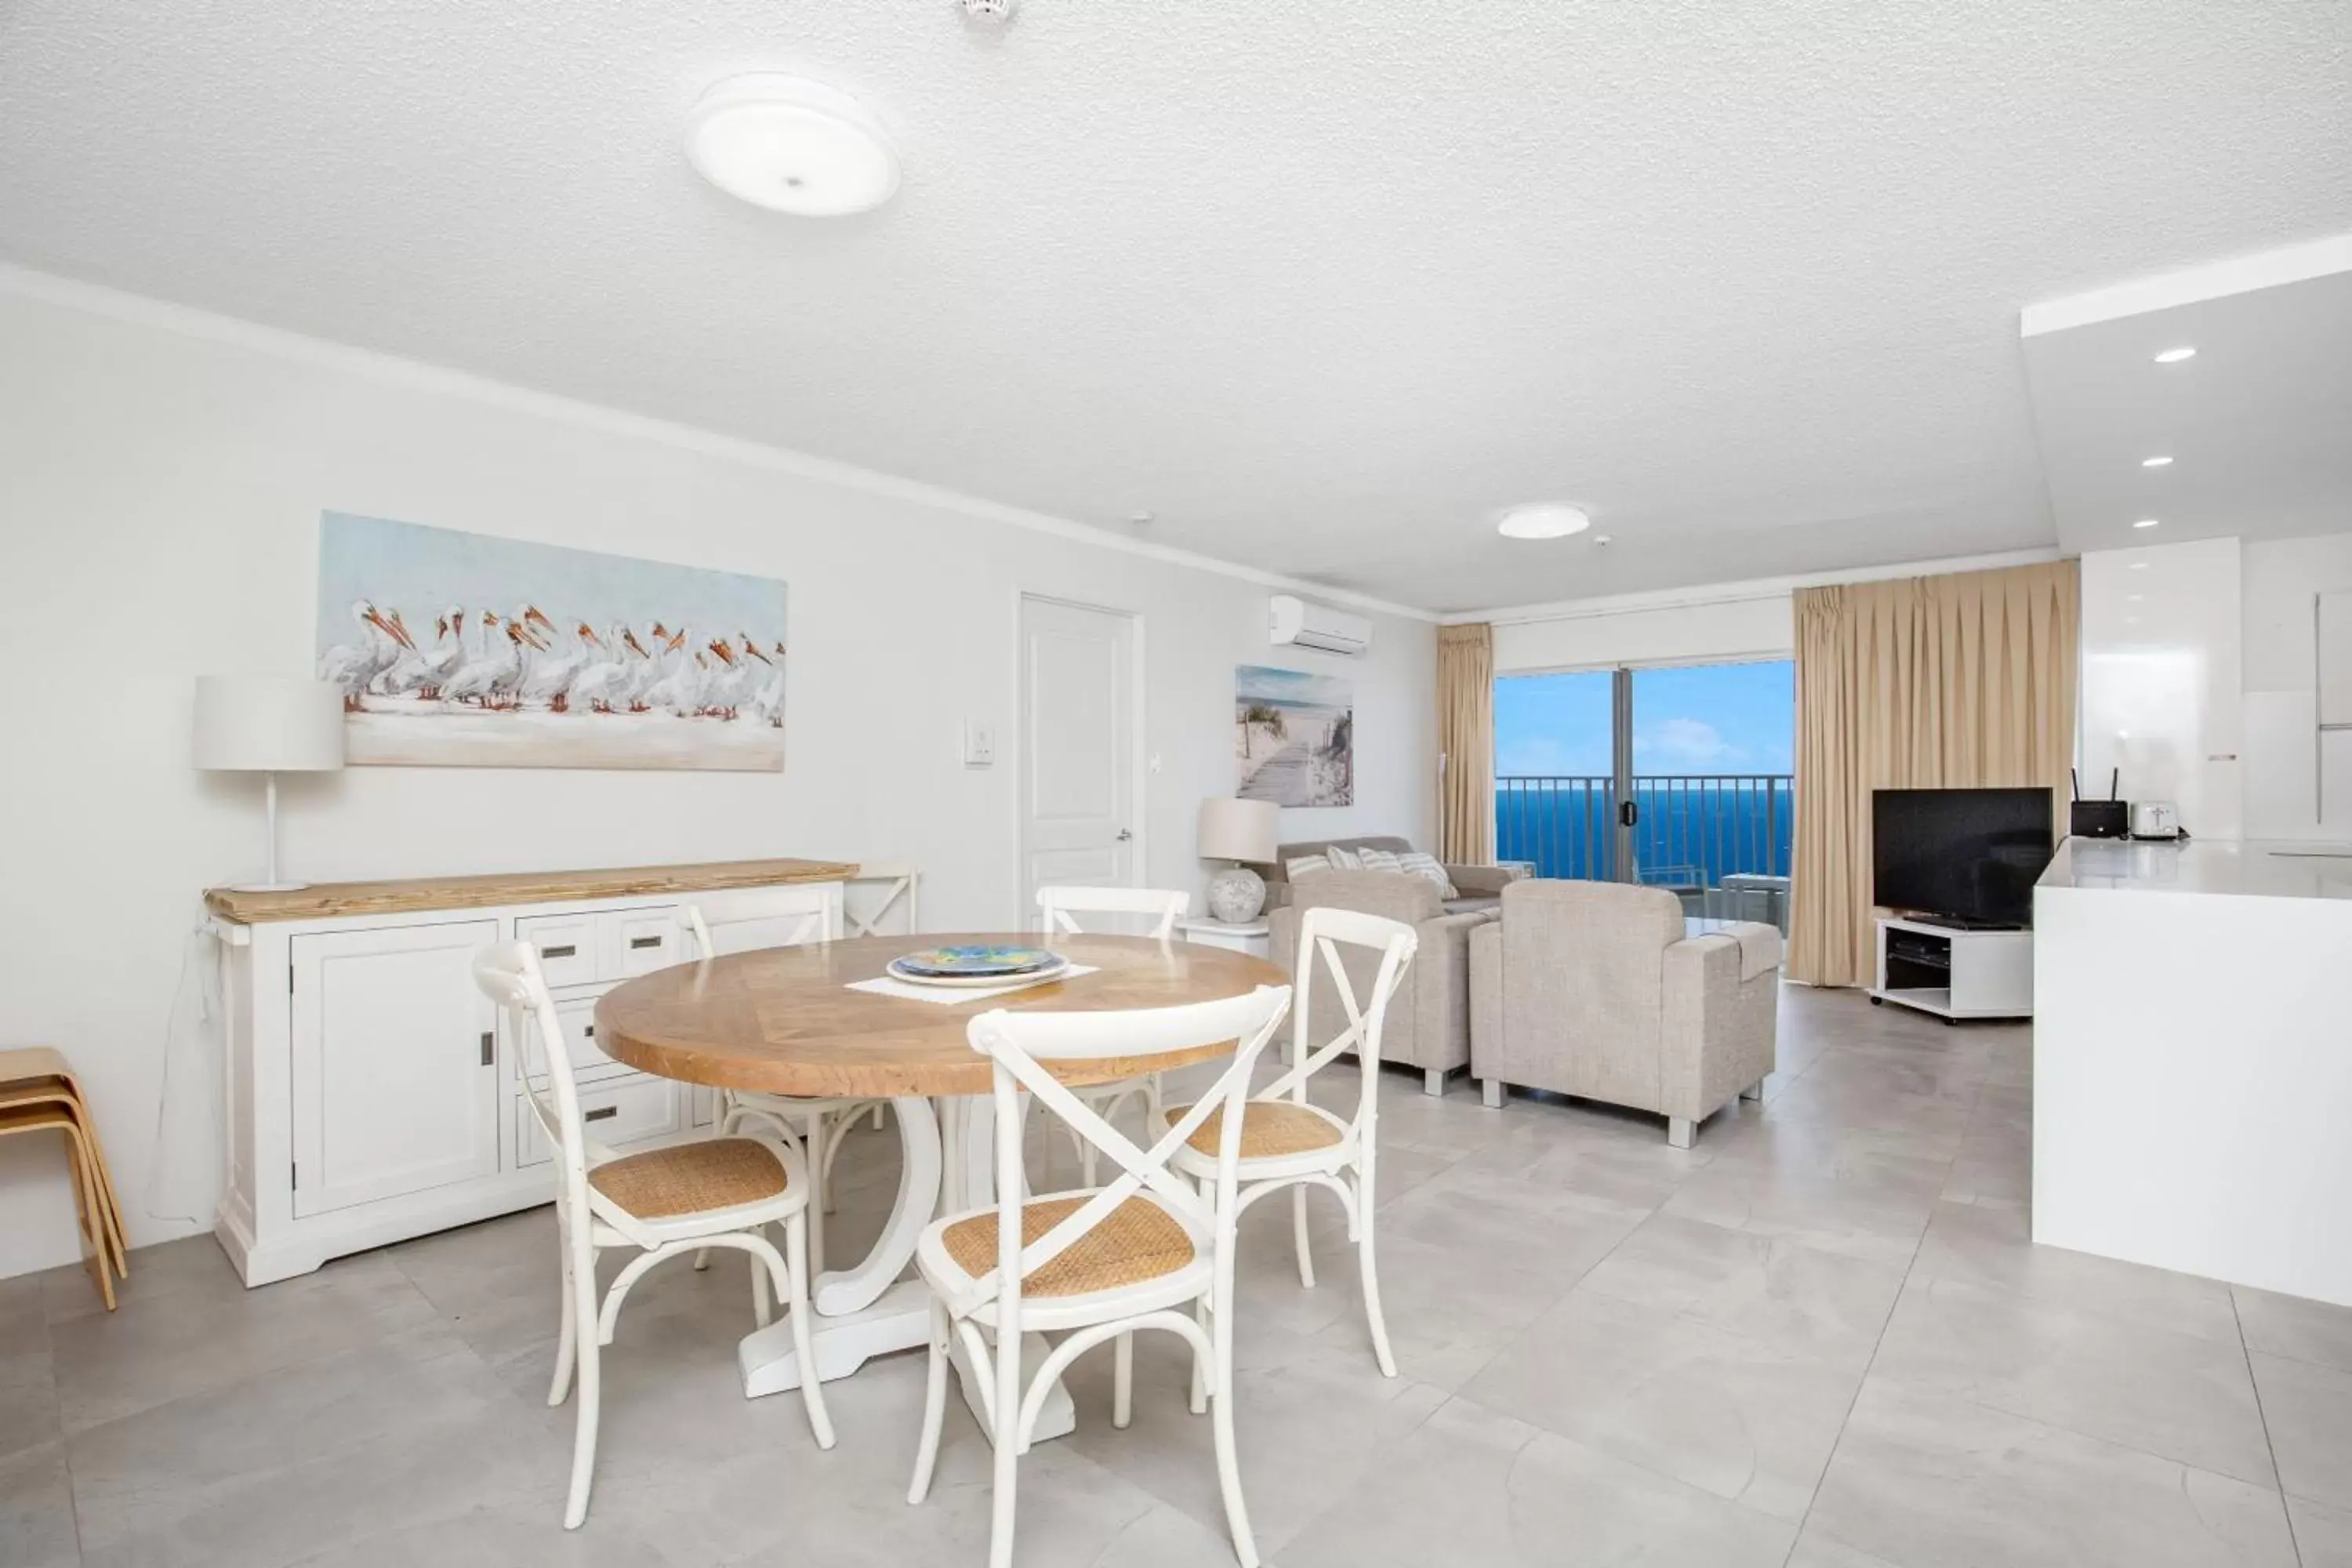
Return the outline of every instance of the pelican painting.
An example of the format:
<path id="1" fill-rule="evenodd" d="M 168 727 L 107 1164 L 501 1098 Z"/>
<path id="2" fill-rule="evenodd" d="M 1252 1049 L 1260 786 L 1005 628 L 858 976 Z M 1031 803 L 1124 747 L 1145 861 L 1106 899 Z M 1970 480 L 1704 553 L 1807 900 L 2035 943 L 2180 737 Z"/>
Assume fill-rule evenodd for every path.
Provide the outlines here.
<path id="1" fill-rule="evenodd" d="M 786 586 L 779 580 L 330 512 L 321 521 L 316 668 L 345 692 L 348 760 L 358 764 L 775 770 L 783 766 Z"/>

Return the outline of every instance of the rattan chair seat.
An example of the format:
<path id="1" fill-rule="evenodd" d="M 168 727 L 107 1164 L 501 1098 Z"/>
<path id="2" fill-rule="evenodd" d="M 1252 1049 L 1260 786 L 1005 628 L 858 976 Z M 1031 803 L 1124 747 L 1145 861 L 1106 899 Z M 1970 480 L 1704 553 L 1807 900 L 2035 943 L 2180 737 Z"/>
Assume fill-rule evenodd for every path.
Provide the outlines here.
<path id="1" fill-rule="evenodd" d="M 1173 1273 L 1192 1264 L 1196 1255 L 1192 1240 L 1181 1224 L 1164 1209 L 1142 1198 L 1129 1198 L 1076 1242 L 1021 1281 L 1021 1293 L 1029 1298 L 1077 1296 L 1137 1284 Z M 966 1216 L 947 1226 L 941 1237 L 951 1260 L 975 1279 L 997 1264 L 998 1215 L 991 1211 Z M 1087 1201 L 1090 1194 L 1031 1202 L 1023 1207 L 1023 1245 L 1034 1243 Z"/>
<path id="2" fill-rule="evenodd" d="M 1328 1118 L 1309 1108 L 1285 1100 L 1253 1100 L 1245 1103 L 1240 1157 L 1244 1160 L 1288 1156 L 1335 1146 L 1342 1141 L 1343 1131 Z M 1215 1111 L 1187 1139 L 1188 1148 L 1214 1159 L 1218 1152 L 1223 1112 Z M 1171 1127 L 1190 1112 L 1191 1106 L 1169 1108 L 1164 1114 Z"/>
<path id="3" fill-rule="evenodd" d="M 655 1219 L 726 1209 L 775 1197 L 787 1190 L 788 1172 L 762 1142 L 744 1138 L 720 1138 L 650 1151 L 597 1165 L 588 1172 L 588 1182 L 599 1193 L 638 1219 Z"/>

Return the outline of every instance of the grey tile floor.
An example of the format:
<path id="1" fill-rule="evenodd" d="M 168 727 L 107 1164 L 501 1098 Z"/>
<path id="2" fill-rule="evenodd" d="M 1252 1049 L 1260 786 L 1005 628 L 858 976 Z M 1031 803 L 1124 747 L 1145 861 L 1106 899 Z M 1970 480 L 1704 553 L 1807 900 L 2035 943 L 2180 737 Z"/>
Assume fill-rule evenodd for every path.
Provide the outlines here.
<path id="1" fill-rule="evenodd" d="M 1951 1029 L 1840 994 L 1789 991 L 1768 1099 L 1708 1122 L 1693 1152 L 1669 1150 L 1656 1121 L 1549 1100 L 1487 1112 L 1465 1085 L 1433 1101 L 1405 1075 L 1384 1079 L 1381 1229 L 1384 1293 L 1403 1377 L 1376 1374 L 1337 1210 L 1317 1212 L 1318 1289 L 1297 1287 L 1279 1209 L 1260 1210 L 1246 1227 L 1237 1409 L 1243 1465 L 1262 1551 L 1284 1568 L 1615 1563 L 1926 1568 L 1981 1564 L 2352 1564 L 2352 1312 L 2028 1245 L 2030 1031 L 2012 1025 Z M 741 1399 L 730 1353 L 750 1316 L 740 1263 L 655 1275 L 634 1297 L 609 1359 L 599 1480 L 586 1529 L 559 1530 L 572 1412 L 543 1406 L 555 1317 L 552 1219 L 544 1209 L 335 1263 L 314 1275 L 247 1293 L 206 1237 L 141 1251 L 120 1313 L 100 1313 L 78 1271 L 0 1281 L 0 1564 L 314 1565 L 981 1563 L 988 1506 L 985 1444 L 954 1403 L 939 1484 L 926 1507 L 902 1500 L 921 1395 L 919 1356 L 890 1357 L 829 1388 L 840 1446 L 817 1452 L 796 1398 Z M 1176 1347 L 1142 1342 L 1135 1426 L 1110 1429 L 1106 1355 L 1073 1373 L 1081 1426 L 1024 1461 L 1020 1561 L 1138 1568 L 1228 1564 L 1205 1423 L 1186 1415 Z M 847 1152 L 837 1244 L 856 1249 L 877 1231 L 895 1175 L 895 1137 L 862 1132 Z"/>

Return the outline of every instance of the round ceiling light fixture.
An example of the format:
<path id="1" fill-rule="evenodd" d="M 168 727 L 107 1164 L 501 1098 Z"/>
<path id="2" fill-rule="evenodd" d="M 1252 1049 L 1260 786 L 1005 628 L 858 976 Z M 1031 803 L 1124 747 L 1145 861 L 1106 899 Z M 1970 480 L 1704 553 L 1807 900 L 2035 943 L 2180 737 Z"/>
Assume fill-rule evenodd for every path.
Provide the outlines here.
<path id="1" fill-rule="evenodd" d="M 751 74 L 722 80 L 705 92 L 689 113 L 686 153 L 695 169 L 719 190 L 763 208 L 804 216 L 836 216 L 870 210 L 887 201 L 898 186 L 898 155 L 878 121 L 851 96 L 812 80 L 782 74 Z"/>
<path id="2" fill-rule="evenodd" d="M 1547 540 L 1570 536 L 1589 530 L 1591 519 L 1582 509 L 1560 503 L 1538 503 L 1514 507 L 1502 514 L 1496 523 L 1497 531 L 1506 537 L 1527 540 Z"/>

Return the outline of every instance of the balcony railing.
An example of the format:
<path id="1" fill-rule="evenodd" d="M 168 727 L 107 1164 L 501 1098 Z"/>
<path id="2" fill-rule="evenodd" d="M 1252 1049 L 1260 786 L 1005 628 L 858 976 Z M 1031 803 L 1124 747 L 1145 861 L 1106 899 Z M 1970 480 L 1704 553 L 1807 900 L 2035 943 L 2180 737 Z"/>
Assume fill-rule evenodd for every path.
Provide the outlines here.
<path id="1" fill-rule="evenodd" d="M 1785 878 L 1790 874 L 1793 835 L 1793 778 L 1790 774 L 1636 775 L 1632 780 L 1638 817 L 1633 831 L 1635 881 L 1675 890 L 1695 913 L 1731 913 L 1785 921 L 1783 910 L 1758 917 L 1719 896 L 1726 877 Z M 1607 775 L 1505 775 L 1496 780 L 1497 858 L 1532 863 L 1542 877 L 1601 880 L 1615 878 L 1615 804 L 1612 781 Z"/>

